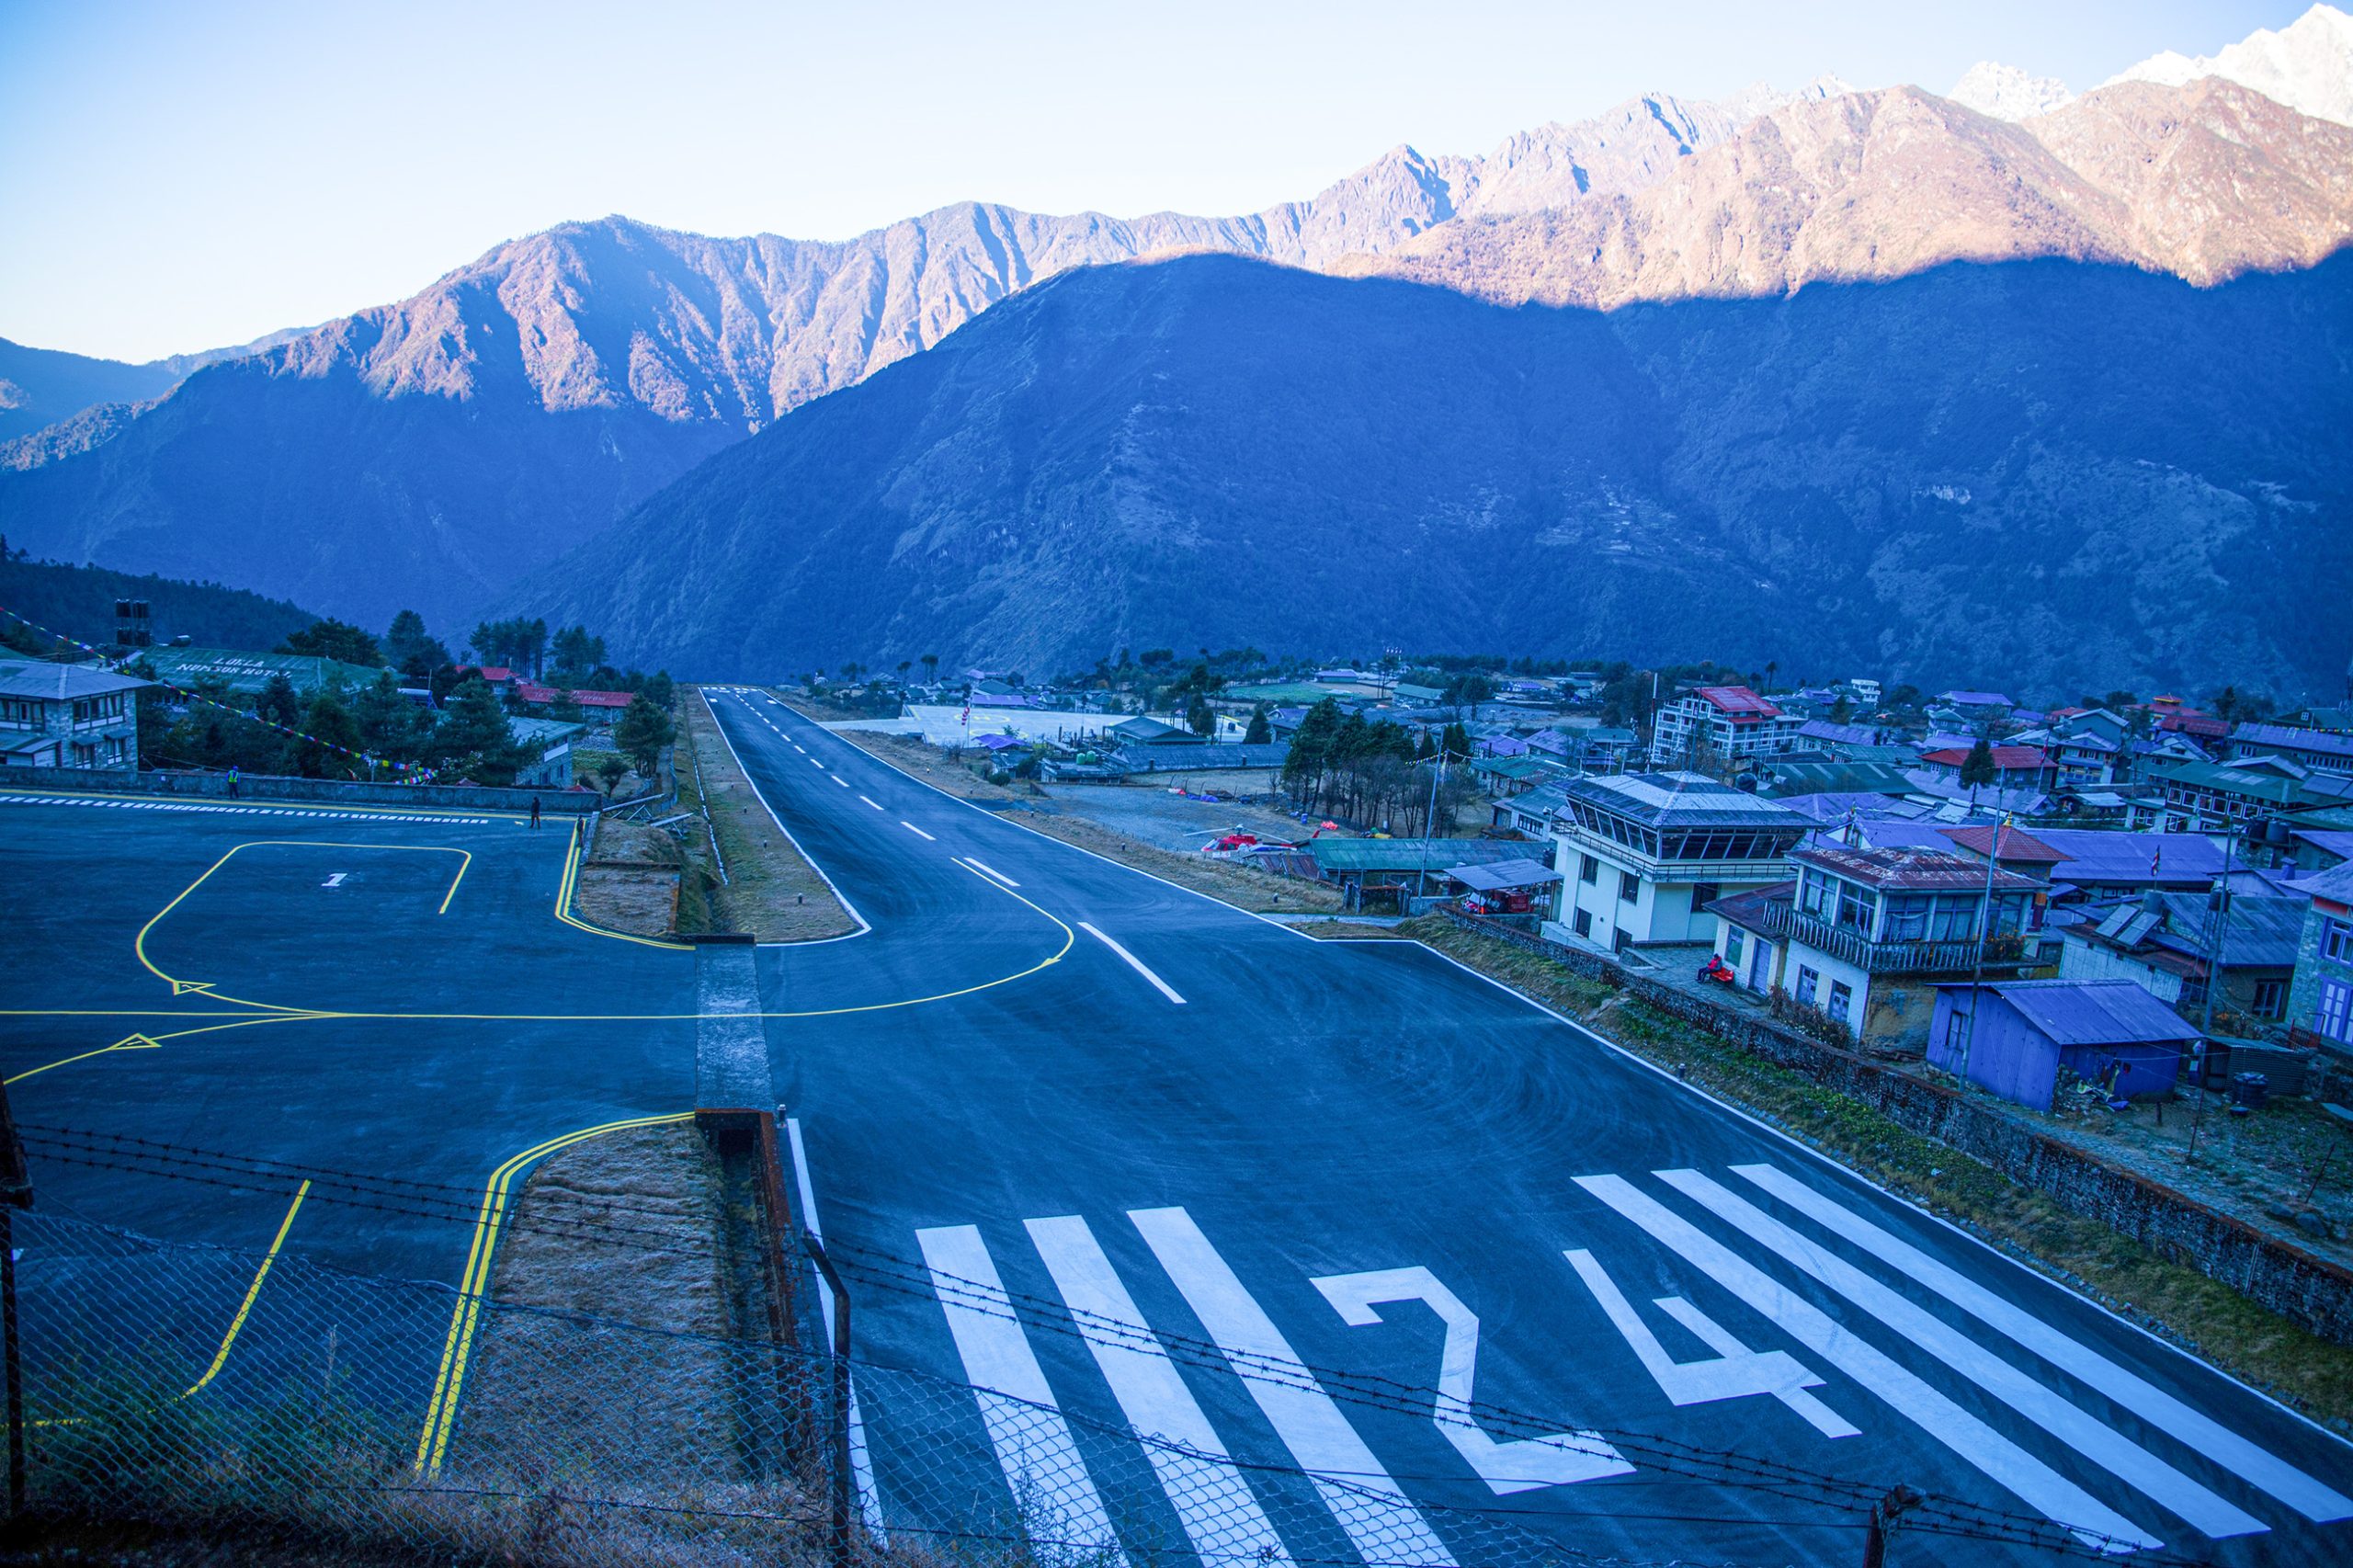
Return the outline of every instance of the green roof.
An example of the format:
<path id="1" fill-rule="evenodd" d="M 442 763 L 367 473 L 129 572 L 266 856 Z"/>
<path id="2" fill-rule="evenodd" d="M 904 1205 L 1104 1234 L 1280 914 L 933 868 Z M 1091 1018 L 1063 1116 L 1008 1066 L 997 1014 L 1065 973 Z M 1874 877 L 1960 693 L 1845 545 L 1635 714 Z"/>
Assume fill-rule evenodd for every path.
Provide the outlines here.
<path id="1" fill-rule="evenodd" d="M 1457 865 L 1479 864 L 1526 857 L 1530 846 L 1525 842 L 1449 838 L 1318 838 L 1306 845 L 1323 873 L 1356 873 L 1387 871 L 1416 872 L 1426 865 L 1434 872 Z"/>
<path id="2" fill-rule="evenodd" d="M 208 681 L 218 681 L 233 691 L 249 695 L 260 693 L 273 674 L 283 674 L 299 691 L 313 691 L 335 679 L 350 688 L 373 684 L 381 670 L 316 656 L 197 648 L 156 647 L 142 652 L 163 682 L 188 688 Z"/>
<path id="3" fill-rule="evenodd" d="M 2307 797 L 2309 792 L 2293 778 L 2274 772 L 2190 761 L 2150 767 L 2147 773 L 2152 781 L 2178 783 L 2218 792 L 2269 801 L 2285 805 Z"/>
<path id="4" fill-rule="evenodd" d="M 1222 699 L 1251 702 L 1263 701 L 1276 705 L 1312 704 L 1326 697 L 1337 695 L 1333 689 L 1311 683 L 1299 682 L 1227 687 L 1216 694 Z"/>

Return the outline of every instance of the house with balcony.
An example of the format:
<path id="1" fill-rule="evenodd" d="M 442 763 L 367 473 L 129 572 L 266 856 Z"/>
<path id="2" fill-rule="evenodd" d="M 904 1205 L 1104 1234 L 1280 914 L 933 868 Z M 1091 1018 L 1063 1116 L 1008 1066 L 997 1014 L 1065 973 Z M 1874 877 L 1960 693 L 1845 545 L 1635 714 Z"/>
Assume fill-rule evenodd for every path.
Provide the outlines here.
<path id="1" fill-rule="evenodd" d="M 1748 988 L 1817 1012 L 1878 1053 L 1917 1056 L 1926 1053 L 1938 984 L 1982 975 L 2006 980 L 2048 976 L 2056 954 L 2031 925 L 2040 882 L 1955 851 L 1913 846 L 1859 848 L 1831 843 L 1792 852 L 1793 881 L 1747 899 L 1721 899 L 1711 907 L 1722 921 L 1716 953 Z"/>
<path id="2" fill-rule="evenodd" d="M 2281 1032 L 2290 1020 L 2290 993 L 2312 899 L 2301 889 L 2294 893 L 2234 891 L 2221 886 L 2200 894 L 2152 891 L 2109 906 L 2088 908 L 2083 920 L 2064 928 L 2060 977 L 2071 980 L 2130 979 L 2189 1018 L 2203 1020 L 2211 991 L 2217 1031 L 2258 1039 Z"/>
<path id="3" fill-rule="evenodd" d="M 1650 756 L 1654 764 L 1688 766 L 1711 758 L 1735 766 L 1796 750 L 1803 718 L 1785 711 L 1747 687 L 1704 687 L 1657 710 Z"/>
<path id="4" fill-rule="evenodd" d="M 1707 906 L 1720 898 L 1788 879 L 1788 857 L 1813 826 L 1812 821 L 1775 802 L 1695 773 L 1662 772 L 1578 778 L 1557 784 L 1563 799 L 1553 818 L 1554 866 L 1563 876 L 1555 918 L 1545 930 L 1556 939 L 1617 951 L 1645 945 L 1713 942 L 1718 922 Z"/>
<path id="5" fill-rule="evenodd" d="M 47 767 L 135 769 L 139 766 L 135 691 L 153 683 L 90 665 L 11 659 L 0 660 L 0 764 Z"/>

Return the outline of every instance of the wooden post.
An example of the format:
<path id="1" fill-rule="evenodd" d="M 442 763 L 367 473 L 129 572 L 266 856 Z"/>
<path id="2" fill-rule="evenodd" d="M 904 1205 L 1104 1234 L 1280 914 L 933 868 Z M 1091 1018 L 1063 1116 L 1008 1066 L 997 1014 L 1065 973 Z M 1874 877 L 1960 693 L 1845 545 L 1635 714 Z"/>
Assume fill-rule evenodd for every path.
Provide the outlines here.
<path id="1" fill-rule="evenodd" d="M 1907 1486 L 1899 1485 L 1884 1495 L 1873 1507 L 1870 1517 L 1865 1549 L 1864 1568 L 1885 1568 L 1888 1540 L 1901 1516 L 1924 1502 L 1923 1496 Z"/>

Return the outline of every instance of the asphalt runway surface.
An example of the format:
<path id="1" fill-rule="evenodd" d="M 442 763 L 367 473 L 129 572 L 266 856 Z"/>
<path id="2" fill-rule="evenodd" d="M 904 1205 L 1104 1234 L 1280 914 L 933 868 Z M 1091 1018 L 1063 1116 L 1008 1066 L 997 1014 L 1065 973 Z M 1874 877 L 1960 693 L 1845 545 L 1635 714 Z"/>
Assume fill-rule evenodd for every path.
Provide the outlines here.
<path id="1" fill-rule="evenodd" d="M 984 1389 L 955 1418 L 867 1397 L 858 1433 L 870 1514 L 889 1528 L 943 1524 L 942 1496 L 1054 1496 L 1066 1540 L 1133 1549 L 1137 1531 L 1256 1561 L 1480 1562 L 1485 1548 L 1461 1523 L 1476 1510 L 1602 1560 L 1761 1562 L 1857 1561 L 1863 1541 L 1853 1497 L 1904 1483 L 2013 1528 L 2153 1561 L 2336 1562 L 2353 1527 L 2353 1450 L 2256 1393 L 1426 949 L 1406 943 L 1320 943 L 1021 828 L 907 778 L 757 692 L 712 691 L 713 712 L 769 807 L 862 918 L 859 936 L 758 953 L 766 1033 L 812 1213 L 854 1282 L 858 1358 Z M 568 835 L 482 814 L 402 821 L 0 801 L 18 918 L 0 1055 L 19 1119 L 443 1183 L 461 1193 L 540 1139 L 692 1106 L 696 1003 L 690 954 L 593 933 L 556 919 Z M 259 1249 L 286 1219 L 286 1196 L 35 1159 L 43 1202 L 152 1234 Z M 458 1282 L 468 1225 L 313 1202 L 287 1231 L 287 1249 L 367 1272 Z M 1899 1562 L 2030 1561 L 2040 1551 L 1915 1534 Z M 1192 1487 L 1108 1450 L 1128 1428 L 1184 1443 Z M 1030 1417 L 1013 1438 L 998 1394 Z"/>

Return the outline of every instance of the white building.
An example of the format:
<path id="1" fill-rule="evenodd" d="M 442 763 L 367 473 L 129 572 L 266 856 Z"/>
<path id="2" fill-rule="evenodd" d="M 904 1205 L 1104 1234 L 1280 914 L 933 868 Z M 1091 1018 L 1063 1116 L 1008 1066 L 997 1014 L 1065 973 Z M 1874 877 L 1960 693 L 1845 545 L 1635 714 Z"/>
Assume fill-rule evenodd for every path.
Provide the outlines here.
<path id="1" fill-rule="evenodd" d="M 93 666 L 20 659 L 0 659 L 0 761 L 8 765 L 80 768 L 137 768 L 136 690 L 152 683 Z"/>
<path id="2" fill-rule="evenodd" d="M 1731 762 L 1777 756 L 1797 749 L 1803 717 L 1787 713 L 1746 687 L 1706 687 L 1660 708 L 1655 715 L 1651 757 L 1654 765 L 1691 767 L 1707 756 Z"/>
<path id="3" fill-rule="evenodd" d="M 1557 785 L 1566 798 L 1554 821 L 1555 867 L 1563 876 L 1557 915 L 1546 934 L 1613 950 L 1643 944 L 1712 942 L 1718 922 L 1703 906 L 1720 897 L 1781 881 L 1790 875 L 1787 858 L 1813 824 L 1809 819 L 1781 805 L 1695 773 L 1671 772 L 1578 778 Z"/>

